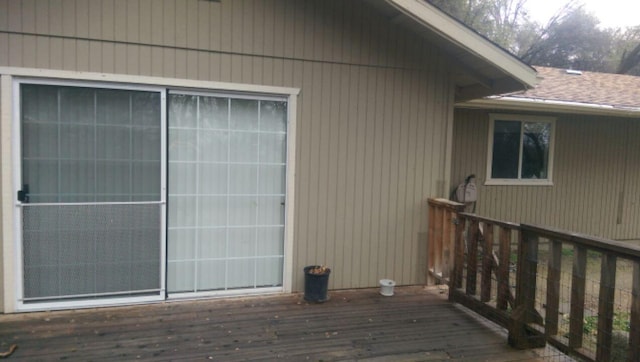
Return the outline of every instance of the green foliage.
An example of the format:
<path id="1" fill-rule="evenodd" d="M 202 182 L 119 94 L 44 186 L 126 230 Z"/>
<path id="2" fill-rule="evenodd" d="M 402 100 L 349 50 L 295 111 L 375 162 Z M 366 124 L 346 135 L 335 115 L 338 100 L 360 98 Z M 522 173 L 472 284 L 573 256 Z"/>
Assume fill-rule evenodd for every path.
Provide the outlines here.
<path id="1" fill-rule="evenodd" d="M 627 29 L 602 28 L 596 16 L 586 11 L 577 0 L 567 0 L 563 8 L 546 24 L 540 24 L 531 20 L 526 12 L 525 5 L 531 0 L 430 0 L 433 4 L 506 49 L 517 55 L 527 63 L 534 65 L 591 71 L 606 72 L 640 75 L 640 26 Z"/>
<path id="2" fill-rule="evenodd" d="M 614 312 L 613 327 L 613 331 L 617 331 L 630 332 L 630 314 L 623 312 Z M 585 318 L 583 328 L 585 334 L 594 335 L 597 333 L 598 316 L 591 316 Z"/>

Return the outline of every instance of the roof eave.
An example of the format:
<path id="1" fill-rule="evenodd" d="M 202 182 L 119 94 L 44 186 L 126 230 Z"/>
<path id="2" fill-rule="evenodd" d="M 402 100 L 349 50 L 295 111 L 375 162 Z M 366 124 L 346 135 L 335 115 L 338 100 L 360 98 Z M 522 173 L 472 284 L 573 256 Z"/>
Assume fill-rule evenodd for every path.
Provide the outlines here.
<path id="1" fill-rule="evenodd" d="M 456 104 L 456 107 L 463 108 L 497 109 L 525 111 L 536 111 L 548 113 L 563 113 L 593 115 L 610 116 L 632 118 L 640 118 L 640 108 L 630 107 L 617 107 L 608 105 L 584 103 L 562 101 L 533 98 L 494 96 L 481 99 L 477 99 Z"/>
<path id="2" fill-rule="evenodd" d="M 535 69 L 526 64 L 505 50 L 494 44 L 430 4 L 423 0 L 386 0 L 389 4 L 445 39 L 477 57 L 481 58 L 491 64 L 522 85 L 522 88 L 532 88 L 537 82 Z"/>

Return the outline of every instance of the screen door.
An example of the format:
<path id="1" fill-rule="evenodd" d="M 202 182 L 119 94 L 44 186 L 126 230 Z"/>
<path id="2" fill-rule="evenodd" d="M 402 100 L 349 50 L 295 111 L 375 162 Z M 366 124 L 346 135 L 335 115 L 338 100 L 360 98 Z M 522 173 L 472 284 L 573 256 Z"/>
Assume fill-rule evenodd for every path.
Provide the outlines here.
<path id="1" fill-rule="evenodd" d="M 116 298 L 163 297 L 164 270 L 162 261 L 164 248 L 163 157 L 162 147 L 163 121 L 162 90 L 107 87 L 103 84 L 92 85 L 41 84 L 24 81 L 15 84 L 20 95 L 19 114 L 21 166 L 17 207 L 21 226 L 20 260 L 22 279 L 20 301 L 23 305 L 72 301 L 88 304 L 93 300 Z"/>

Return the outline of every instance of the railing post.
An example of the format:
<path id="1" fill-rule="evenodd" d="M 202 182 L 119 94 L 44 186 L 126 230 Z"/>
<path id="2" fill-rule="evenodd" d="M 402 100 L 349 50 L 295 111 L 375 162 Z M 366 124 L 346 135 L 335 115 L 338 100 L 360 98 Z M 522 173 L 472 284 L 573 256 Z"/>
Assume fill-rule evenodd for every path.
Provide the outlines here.
<path id="1" fill-rule="evenodd" d="M 598 318 L 597 348 L 596 355 L 596 361 L 610 361 L 612 353 L 612 337 L 614 310 L 613 306 L 615 294 L 616 262 L 616 256 L 610 253 L 603 253 L 601 265 L 601 274 L 599 295 Z"/>
<path id="2" fill-rule="evenodd" d="M 464 217 L 458 214 L 457 214 L 455 219 L 454 242 L 454 250 L 453 271 L 450 278 L 449 291 L 449 299 L 451 300 L 453 296 L 452 290 L 461 288 L 463 275 L 464 263 L 464 242 L 463 237 L 466 221 Z"/>
<path id="3" fill-rule="evenodd" d="M 569 335 L 569 348 L 574 349 L 581 348 L 583 343 L 584 310 L 585 296 L 586 272 L 586 248 L 579 245 L 574 245 L 574 255 L 572 275 L 571 294 L 570 328 Z"/>
<path id="4" fill-rule="evenodd" d="M 467 236 L 468 240 L 467 261 L 466 295 L 476 295 L 477 284 L 477 273 L 478 251 L 479 227 L 479 222 L 476 220 L 472 220 L 471 225 L 469 232 Z"/>
<path id="5" fill-rule="evenodd" d="M 520 232 L 518 265 L 517 278 L 516 307 L 511 315 L 509 330 L 509 344 L 517 348 L 525 349 L 543 347 L 546 343 L 544 336 L 537 335 L 527 328 L 528 323 L 541 323 L 542 319 L 535 309 L 535 299 L 537 272 L 538 252 L 538 236 L 532 232 L 521 228 Z"/>
<path id="6" fill-rule="evenodd" d="M 545 326 L 545 334 L 548 336 L 553 336 L 558 334 L 559 313 L 560 287 L 561 273 L 562 242 L 553 239 L 550 244 L 550 252 L 548 264 L 546 305 Z"/>
<path id="7" fill-rule="evenodd" d="M 511 248 L 511 230 L 504 227 L 500 227 L 499 236 L 500 249 L 499 250 L 499 263 L 497 275 L 498 283 L 498 287 L 497 308 L 501 310 L 505 310 L 507 309 L 510 292 L 509 277 L 509 268 Z"/>
<path id="8" fill-rule="evenodd" d="M 491 278 L 493 262 L 493 225 L 489 223 L 484 223 L 484 229 L 483 260 L 482 268 L 481 291 L 481 301 L 486 302 L 490 301 L 491 297 L 491 286 L 492 282 Z"/>
<path id="9" fill-rule="evenodd" d="M 442 256 L 443 263 L 442 270 L 442 278 L 445 279 L 449 278 L 450 270 L 452 266 L 453 253 L 452 246 L 453 248 L 452 229 L 453 212 L 447 208 L 443 210 L 442 241 L 443 239 Z"/>
<path id="10" fill-rule="evenodd" d="M 640 342 L 640 261 L 634 261 L 633 266 L 632 289 L 632 300 L 630 318 L 629 349 L 628 361 L 639 361 L 640 359 Z"/>
<path id="11" fill-rule="evenodd" d="M 436 241 L 435 239 L 436 231 L 435 233 L 436 225 L 436 208 L 430 201 L 428 204 L 428 241 L 427 256 L 426 279 L 427 285 L 435 285 L 435 277 L 432 275 L 431 270 L 435 273 L 435 245 Z"/>

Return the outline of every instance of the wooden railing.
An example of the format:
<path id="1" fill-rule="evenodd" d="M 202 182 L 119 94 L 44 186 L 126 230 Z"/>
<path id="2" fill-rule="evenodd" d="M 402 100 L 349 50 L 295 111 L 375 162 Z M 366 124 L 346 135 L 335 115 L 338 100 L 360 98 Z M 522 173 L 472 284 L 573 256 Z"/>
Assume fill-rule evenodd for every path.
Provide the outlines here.
<path id="1" fill-rule="evenodd" d="M 440 199 L 429 199 L 429 240 L 427 270 L 427 281 L 449 284 L 449 300 L 465 306 L 509 330 L 509 343 L 518 348 L 540 347 L 548 343 L 566 354 L 594 361 L 611 361 L 618 352 L 613 346 L 615 315 L 624 315 L 622 323 L 626 328 L 622 336 L 627 339 L 622 358 L 631 361 L 640 361 L 640 248 L 633 245 L 544 227 L 506 222 L 461 212 L 463 205 Z M 584 345 L 586 331 L 591 327 L 585 315 L 585 302 L 598 307 L 588 318 L 598 320 L 595 328 L 595 347 Z M 616 273 L 622 263 L 629 266 L 629 284 L 626 289 L 616 285 L 621 283 Z M 629 302 L 614 307 L 616 296 Z M 588 281 L 598 290 L 591 294 L 586 286 Z M 590 269 L 597 268 L 596 272 L 587 276 L 587 263 Z M 568 315 L 568 322 L 559 317 Z M 565 293 L 561 293 L 561 288 L 570 289 Z"/>

